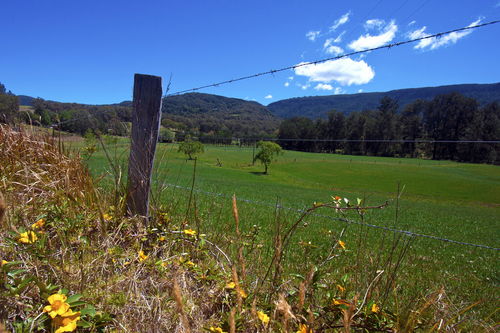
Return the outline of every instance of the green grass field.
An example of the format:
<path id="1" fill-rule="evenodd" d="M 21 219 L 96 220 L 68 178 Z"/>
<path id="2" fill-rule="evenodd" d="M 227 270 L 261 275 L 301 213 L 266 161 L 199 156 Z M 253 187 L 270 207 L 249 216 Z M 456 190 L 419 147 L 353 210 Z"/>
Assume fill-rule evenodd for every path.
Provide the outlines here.
<path id="1" fill-rule="evenodd" d="M 336 195 L 354 200 L 362 197 L 368 205 L 380 204 L 389 199 L 391 205 L 387 209 L 370 211 L 361 222 L 460 241 L 500 248 L 500 170 L 498 166 L 412 159 L 317 154 L 287 151 L 271 165 L 269 175 L 262 175 L 263 167 L 257 163 L 252 165 L 252 148 L 206 146 L 197 163 L 194 191 L 200 230 L 218 232 L 222 241 L 224 232 L 232 228 L 229 197 L 234 194 L 240 199 L 239 204 L 242 226 L 248 230 L 254 225 L 262 226 L 261 239 L 269 244 L 275 221 L 279 218 L 289 225 L 299 216 L 297 212 L 274 209 L 276 204 L 299 209 L 310 207 L 313 202 L 326 202 Z M 481 310 L 485 313 L 498 307 L 499 263 L 499 251 L 444 242 L 415 236 L 411 241 L 405 264 L 398 274 L 409 298 L 445 286 L 448 296 L 459 302 L 482 301 Z M 338 234 L 345 228 L 343 237 L 352 253 L 338 264 L 346 266 L 361 265 L 363 254 L 387 257 L 393 243 L 400 244 L 409 237 L 378 229 L 353 225 L 323 217 L 308 217 L 308 225 L 300 228 L 291 243 L 290 261 L 297 267 L 305 264 L 301 261 L 294 263 L 294 254 L 304 250 L 298 245 L 300 241 L 309 241 L 318 245 L 307 254 L 314 260 L 314 255 L 327 250 L 330 242 L 329 231 Z M 153 181 L 157 189 L 153 199 L 169 207 L 173 214 L 185 214 L 193 177 L 194 161 L 187 161 L 184 155 L 177 152 L 175 144 L 161 144 L 158 149 Z M 97 176 L 111 169 L 101 149 L 87 161 L 91 170 Z M 125 166 L 129 154 L 125 145 L 108 147 L 109 154 Z M 322 210 L 317 213 L 333 217 L 340 217 L 335 211 Z M 366 268 L 376 270 L 383 258 Z M 361 218 L 351 213 L 348 218 L 359 222 Z M 397 201 L 398 185 L 403 193 Z M 158 188 L 167 185 L 160 196 Z M 216 197 L 206 192 L 219 193 Z"/>

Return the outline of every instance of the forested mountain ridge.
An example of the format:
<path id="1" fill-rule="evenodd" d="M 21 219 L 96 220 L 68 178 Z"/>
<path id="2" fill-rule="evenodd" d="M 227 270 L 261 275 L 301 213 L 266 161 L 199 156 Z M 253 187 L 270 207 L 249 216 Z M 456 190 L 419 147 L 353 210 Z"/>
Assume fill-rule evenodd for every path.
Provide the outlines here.
<path id="1" fill-rule="evenodd" d="M 467 97 L 473 98 L 481 105 L 485 105 L 496 101 L 500 103 L 500 83 L 494 83 L 492 84 L 464 84 L 417 88 L 401 89 L 384 92 L 378 92 L 321 96 L 300 97 L 282 100 L 272 103 L 267 106 L 270 111 L 275 115 L 281 118 L 290 118 L 298 116 L 314 119 L 321 118 L 325 119 L 329 111 L 336 110 L 342 112 L 346 115 L 354 111 L 371 110 L 376 109 L 381 99 L 386 96 L 394 100 L 398 103 L 400 111 L 408 104 L 418 99 L 429 101 L 438 95 L 457 92 Z"/>
<path id="2" fill-rule="evenodd" d="M 163 123 L 165 127 L 179 127 L 174 123 L 179 123 L 183 124 L 188 128 L 196 128 L 202 133 L 225 137 L 233 135 L 241 137 L 258 136 L 269 136 L 278 128 L 280 120 L 276 117 L 264 106 L 256 102 L 208 94 L 198 93 L 189 93 L 181 95 L 171 96 L 164 98 L 162 106 L 162 110 L 164 119 Z"/>

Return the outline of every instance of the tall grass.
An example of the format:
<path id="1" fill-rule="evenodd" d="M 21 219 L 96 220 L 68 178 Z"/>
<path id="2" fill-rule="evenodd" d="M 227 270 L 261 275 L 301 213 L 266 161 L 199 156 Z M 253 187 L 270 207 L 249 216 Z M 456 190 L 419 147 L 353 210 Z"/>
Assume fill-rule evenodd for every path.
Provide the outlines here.
<path id="1" fill-rule="evenodd" d="M 256 211 L 248 204 L 224 197 L 205 199 L 193 191 L 184 192 L 161 188 L 154 195 L 151 221 L 146 227 L 141 218 L 124 216 L 123 181 L 118 161 L 111 168 L 113 182 L 102 187 L 106 177 L 91 177 L 78 154 L 68 157 L 51 137 L 36 137 L 24 132 L 18 133 L 0 126 L 0 190 L 4 195 L 6 210 L 0 236 L 1 261 L 0 321 L 9 331 L 55 331 L 59 325 L 43 311 L 51 294 L 65 294 L 71 307 L 79 316 L 78 329 L 82 331 L 185 332 L 260 332 L 413 331 L 418 329 L 441 331 L 494 331 L 492 318 L 475 316 L 476 303 L 467 299 L 457 302 L 446 295 L 446 280 L 439 286 L 428 285 L 418 291 L 410 285 L 405 267 L 412 266 L 411 248 L 415 240 L 403 235 L 391 235 L 376 241 L 363 226 L 354 232 L 352 228 L 333 224 L 321 232 L 313 213 L 322 210 L 327 214 L 362 220 L 385 205 L 370 207 L 352 197 L 349 205 L 342 197 L 311 205 L 300 217 L 279 207 L 279 201 L 271 212 Z M 268 221 L 266 225 L 252 223 L 261 218 Z M 326 242 L 316 241 L 320 235 Z"/>

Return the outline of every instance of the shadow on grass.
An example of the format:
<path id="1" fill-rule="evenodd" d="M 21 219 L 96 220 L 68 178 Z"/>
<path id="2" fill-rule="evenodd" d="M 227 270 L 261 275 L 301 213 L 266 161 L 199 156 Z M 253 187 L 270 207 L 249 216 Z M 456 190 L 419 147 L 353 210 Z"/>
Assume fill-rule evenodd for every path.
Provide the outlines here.
<path id="1" fill-rule="evenodd" d="M 250 173 L 255 175 L 262 176 L 267 175 L 265 172 L 251 171 Z"/>

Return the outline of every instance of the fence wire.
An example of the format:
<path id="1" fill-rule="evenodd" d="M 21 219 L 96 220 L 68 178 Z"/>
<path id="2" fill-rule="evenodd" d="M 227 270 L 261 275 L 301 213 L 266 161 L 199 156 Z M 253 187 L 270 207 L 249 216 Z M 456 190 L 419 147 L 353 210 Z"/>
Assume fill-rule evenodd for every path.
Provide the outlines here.
<path id="1" fill-rule="evenodd" d="M 391 232 L 403 234 L 410 237 L 417 237 L 431 239 L 460 245 L 486 249 L 496 251 L 500 251 L 500 248 L 497 248 L 485 245 L 471 243 L 454 240 L 442 237 L 424 234 L 388 227 L 362 222 L 352 220 L 344 218 L 336 217 L 316 213 L 312 213 L 309 215 L 331 220 L 373 228 Z M 265 202 L 237 197 L 237 200 L 251 204 L 277 208 L 299 213 L 303 213 L 307 210 L 285 206 L 278 204 L 270 204 Z M 233 196 L 223 193 L 206 191 L 199 189 L 193 188 L 193 191 L 214 197 L 221 197 L 231 199 Z M 191 188 L 169 183 L 164 183 L 163 185 L 174 188 L 191 191 Z"/>

